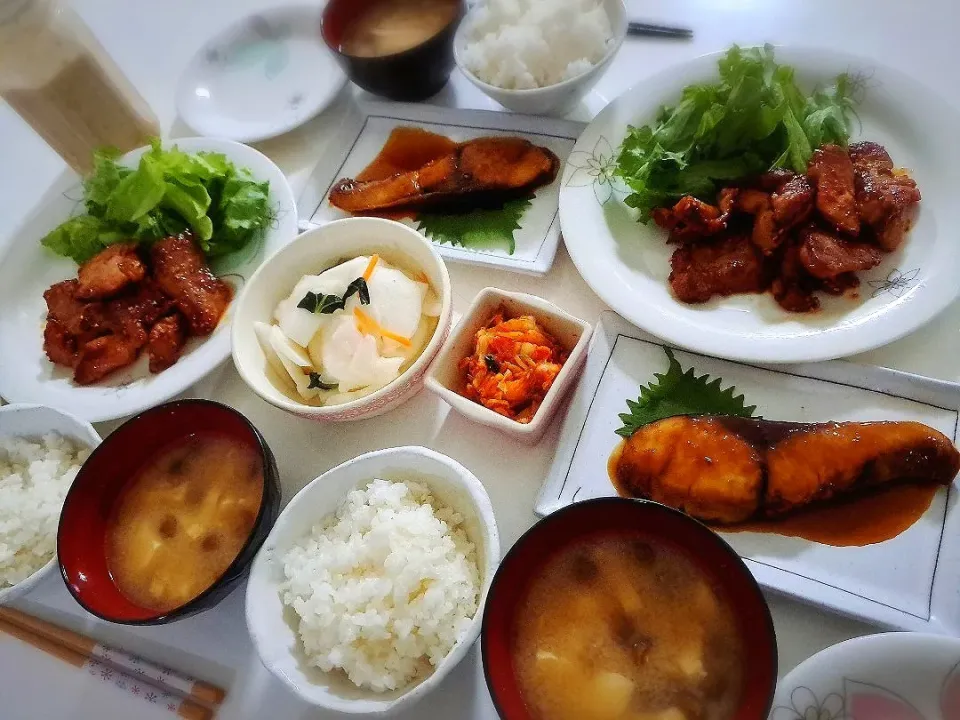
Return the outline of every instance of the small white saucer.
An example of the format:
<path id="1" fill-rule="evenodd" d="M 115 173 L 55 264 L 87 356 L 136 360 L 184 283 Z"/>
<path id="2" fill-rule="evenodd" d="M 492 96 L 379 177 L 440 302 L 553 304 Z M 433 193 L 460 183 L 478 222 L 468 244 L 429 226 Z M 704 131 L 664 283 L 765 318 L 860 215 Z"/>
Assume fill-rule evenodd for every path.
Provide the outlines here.
<path id="1" fill-rule="evenodd" d="M 182 76 L 177 91 L 177 109 L 184 121 L 199 134 L 245 142 L 259 141 L 287 132 L 307 121 L 329 106 L 346 82 L 346 77 L 322 39 L 320 29 L 321 7 L 281 7 L 252 15 L 231 26 L 206 43 L 193 58 Z"/>

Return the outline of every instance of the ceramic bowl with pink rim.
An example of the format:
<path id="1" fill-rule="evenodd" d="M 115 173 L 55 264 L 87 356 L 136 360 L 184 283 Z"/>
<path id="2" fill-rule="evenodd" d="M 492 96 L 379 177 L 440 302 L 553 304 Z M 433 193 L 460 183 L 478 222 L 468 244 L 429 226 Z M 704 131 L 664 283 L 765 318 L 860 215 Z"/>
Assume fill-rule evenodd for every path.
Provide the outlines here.
<path id="1" fill-rule="evenodd" d="M 252 391 L 270 404 L 299 416 L 320 421 L 351 421 L 376 416 L 399 406 L 421 389 L 426 371 L 449 333 L 452 313 L 450 279 L 443 261 L 428 240 L 411 228 L 391 220 L 361 217 L 335 221 L 302 234 L 263 263 L 246 284 L 236 303 L 232 336 L 232 356 L 239 374 Z M 375 256 L 387 266 L 399 269 L 409 276 L 427 283 L 439 302 L 436 324 L 420 352 L 404 364 L 398 377 L 371 393 L 343 401 L 338 398 L 325 404 L 323 399 L 309 400 L 302 396 L 291 379 L 281 374 L 261 343 L 263 326 L 274 324 L 276 309 L 304 276 L 318 274 L 361 256 Z M 358 328 L 365 334 L 371 331 L 359 321 L 366 318 L 364 305 L 359 305 Z M 388 331 L 383 337 L 392 337 Z"/>

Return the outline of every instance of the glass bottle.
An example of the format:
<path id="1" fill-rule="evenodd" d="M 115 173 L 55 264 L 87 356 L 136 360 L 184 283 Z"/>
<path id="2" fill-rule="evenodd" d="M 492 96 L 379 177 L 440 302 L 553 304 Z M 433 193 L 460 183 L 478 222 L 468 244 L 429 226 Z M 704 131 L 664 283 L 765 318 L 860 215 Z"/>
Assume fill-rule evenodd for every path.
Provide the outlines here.
<path id="1" fill-rule="evenodd" d="M 151 137 L 159 135 L 157 120 L 146 102 L 118 68 L 76 13 L 56 0 L 0 0 L 0 96 L 78 173 L 85 174 L 92 170 L 92 153 L 101 147 L 112 146 L 123 152 L 145 145 Z"/>

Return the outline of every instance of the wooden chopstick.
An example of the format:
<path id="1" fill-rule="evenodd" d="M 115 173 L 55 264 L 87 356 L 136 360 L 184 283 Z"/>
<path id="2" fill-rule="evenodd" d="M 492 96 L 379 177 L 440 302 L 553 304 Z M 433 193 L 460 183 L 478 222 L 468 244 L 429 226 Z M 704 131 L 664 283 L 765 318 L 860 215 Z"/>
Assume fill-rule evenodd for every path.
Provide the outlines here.
<path id="1" fill-rule="evenodd" d="M 79 669 L 89 668 L 95 673 L 99 662 L 95 658 L 81 653 L 57 641 L 34 633 L 0 617 L 0 631 L 9 635 L 33 647 L 59 659 Z M 164 711 L 184 720 L 212 720 L 215 711 L 184 696 L 164 693 L 160 696 L 154 695 L 154 699 L 150 700 L 150 693 L 133 691 L 130 693 L 147 704 L 151 704 L 160 711 Z M 126 680 L 124 687 L 136 688 L 139 682 L 144 682 L 142 677 L 126 673 L 114 668 L 112 671 L 115 676 L 120 676 Z"/>
<path id="2" fill-rule="evenodd" d="M 689 39 L 693 37 L 693 30 L 688 28 L 679 27 L 633 21 L 628 23 L 627 35 L 634 36 L 660 37 L 682 39 Z"/>
<path id="3" fill-rule="evenodd" d="M 100 645 L 94 640 L 75 632 L 13 609 L 0 607 L 0 620 L 19 627 L 48 641 L 67 648 L 84 657 L 94 659 L 128 675 L 134 675 L 168 692 L 182 696 L 207 705 L 218 706 L 226 696 L 224 690 L 211 684 L 197 680 L 120 650 Z"/>

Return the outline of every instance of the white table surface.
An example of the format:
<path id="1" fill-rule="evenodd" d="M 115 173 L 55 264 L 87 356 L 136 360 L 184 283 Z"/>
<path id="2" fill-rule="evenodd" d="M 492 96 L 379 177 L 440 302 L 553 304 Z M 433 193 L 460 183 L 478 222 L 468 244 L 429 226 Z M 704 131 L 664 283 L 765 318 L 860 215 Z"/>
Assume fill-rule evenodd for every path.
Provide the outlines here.
<path id="1" fill-rule="evenodd" d="M 960 58 L 956 31 L 960 24 L 960 3 L 948 0 L 693 0 L 627 0 L 636 19 L 670 21 L 696 28 L 694 42 L 628 39 L 615 62 L 575 117 L 586 120 L 608 101 L 640 79 L 678 61 L 727 47 L 731 42 L 829 46 L 880 59 L 931 85 L 960 107 L 960 85 L 955 77 Z M 426 391 L 385 417 L 349 425 L 321 426 L 292 418 L 252 396 L 229 364 L 191 390 L 190 395 L 213 397 L 240 409 L 262 431 L 278 458 L 285 500 L 320 473 L 362 452 L 393 445 L 422 444 L 448 454 L 468 466 L 485 484 L 493 502 L 505 551 L 535 520 L 531 507 L 557 443 L 556 427 L 535 449 L 522 448 L 479 426 L 466 422 Z M 242 591 L 235 592 L 212 611 L 162 627 L 135 629 L 98 622 L 78 609 L 55 574 L 25 599 L 19 607 L 231 688 L 218 718 L 235 719 L 335 717 L 312 710 L 263 670 L 248 640 L 244 624 Z M 173 99 L 178 76 L 195 50 L 212 34 L 249 11 L 279 3 L 262 0 L 76 0 L 77 9 L 154 108 L 166 133 L 185 136 L 190 131 L 177 119 Z M 137 717 L 136 706 L 109 705 L 82 675 L 64 673 L 58 662 L 0 636 L 0 716 L 6 720 L 65 718 Z M 65 171 L 62 163 L 10 109 L 0 103 L 0 244 L 37 241 L 16 233 L 38 200 Z M 538 280 L 503 272 L 450 265 L 456 309 L 462 310 L 480 288 L 490 285 L 536 293 L 593 322 L 603 308 L 561 248 L 552 272 Z M 825 646 L 878 629 L 768 594 L 777 632 L 781 675 Z M 958 303 L 927 327 L 889 347 L 864 355 L 858 360 L 960 381 L 960 307 Z M 475 649 L 436 692 L 401 718 L 484 720 L 496 719 Z M 299 193 L 351 95 L 346 92 L 330 111 L 288 135 L 256 145 L 282 167 Z M 432 103 L 491 109 L 498 107 L 455 72 L 449 86 Z M 110 422 L 98 428 L 105 434 L 117 424 Z"/>

